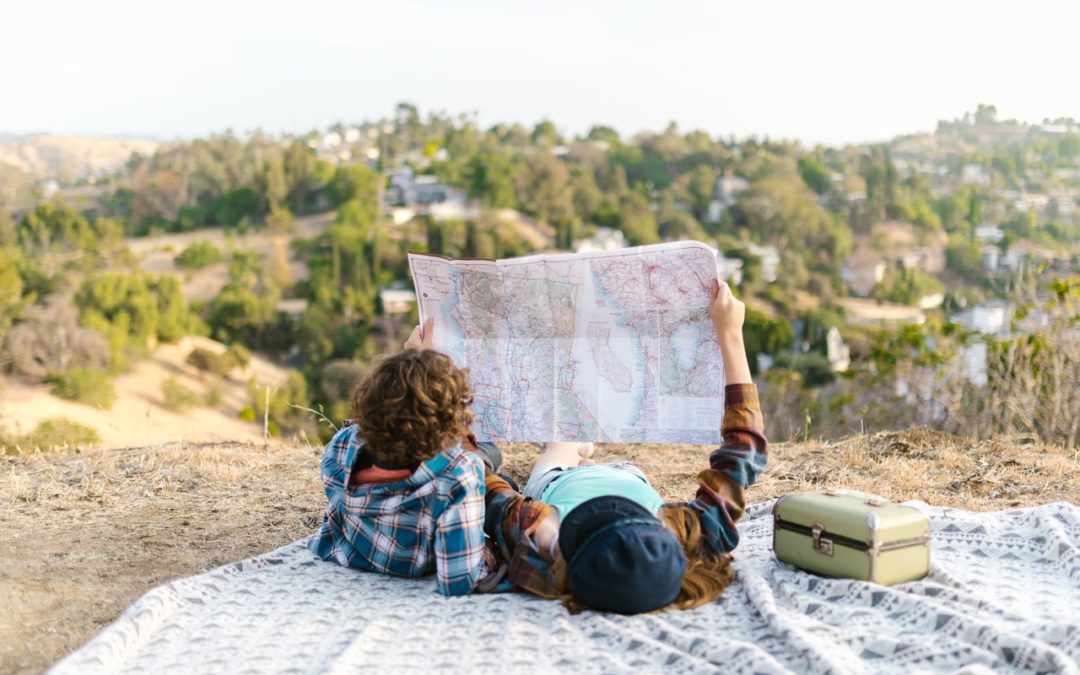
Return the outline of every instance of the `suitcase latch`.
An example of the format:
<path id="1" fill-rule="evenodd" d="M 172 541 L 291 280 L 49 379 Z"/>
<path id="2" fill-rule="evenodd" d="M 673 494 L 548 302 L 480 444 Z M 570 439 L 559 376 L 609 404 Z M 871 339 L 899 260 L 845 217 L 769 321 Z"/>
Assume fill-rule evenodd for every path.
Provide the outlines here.
<path id="1" fill-rule="evenodd" d="M 813 548 L 816 551 L 825 555 L 833 556 L 833 542 L 829 539 L 823 539 L 821 535 L 824 531 L 823 525 L 815 522 L 811 528 L 811 533 Z"/>

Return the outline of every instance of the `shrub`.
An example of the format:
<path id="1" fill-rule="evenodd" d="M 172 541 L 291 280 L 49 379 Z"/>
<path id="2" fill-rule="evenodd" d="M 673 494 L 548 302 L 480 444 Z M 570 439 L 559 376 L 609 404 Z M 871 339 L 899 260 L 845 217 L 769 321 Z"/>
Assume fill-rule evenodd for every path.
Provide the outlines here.
<path id="1" fill-rule="evenodd" d="M 52 385 L 54 393 L 60 397 L 106 409 L 110 409 L 116 397 L 114 388 L 105 371 L 94 369 L 74 368 L 62 373 L 51 373 L 45 378 L 46 382 Z"/>
<path id="2" fill-rule="evenodd" d="M 184 386 L 174 377 L 170 377 L 163 381 L 162 386 L 163 404 L 167 409 L 178 412 L 186 410 L 198 404 L 199 400 L 195 392 Z"/>
<path id="3" fill-rule="evenodd" d="M 217 383 L 213 383 L 206 391 L 203 398 L 203 403 L 209 407 L 216 407 L 221 404 L 223 397 L 221 389 Z"/>
<path id="4" fill-rule="evenodd" d="M 803 354 L 794 354 L 787 351 L 777 356 L 774 365 L 778 368 L 784 368 L 797 371 L 806 387 L 814 388 L 829 384 L 835 380 L 835 375 L 828 360 L 824 355 L 814 352 Z"/>
<path id="5" fill-rule="evenodd" d="M 282 431 L 297 432 L 311 425 L 304 408 L 309 405 L 306 381 L 299 371 L 290 370 L 285 384 L 270 388 L 268 397 L 266 386 L 259 384 L 253 377 L 248 383 L 248 394 L 251 401 L 255 421 L 262 421 L 267 414 L 267 402 L 269 402 L 269 426 L 271 435 L 277 435 Z"/>
<path id="6" fill-rule="evenodd" d="M 223 376 L 227 374 L 232 367 L 230 362 L 223 355 L 209 349 L 197 347 L 188 355 L 186 362 L 201 371 Z"/>
<path id="7" fill-rule="evenodd" d="M 222 261 L 224 257 L 221 251 L 209 241 L 197 241 L 185 248 L 174 260 L 177 267 L 189 269 L 201 269 Z"/>
<path id="8" fill-rule="evenodd" d="M 320 391 L 323 395 L 324 399 L 331 402 L 348 400 L 353 390 L 365 371 L 361 365 L 352 361 L 343 359 L 335 359 L 326 363 L 321 370 L 319 383 Z"/>
<path id="9" fill-rule="evenodd" d="M 67 300 L 55 300 L 28 310 L 22 322 L 10 329 L 5 339 L 6 349 L 11 360 L 10 368 L 13 372 L 41 381 L 51 372 L 62 372 L 74 368 L 104 368 L 110 363 L 110 346 L 106 338 L 92 327 L 80 327 L 77 323 L 77 312 Z"/>
<path id="10" fill-rule="evenodd" d="M 58 447 L 95 445 L 101 442 L 100 435 L 92 428 L 67 418 L 45 419 L 30 433 L 15 440 L 13 444 L 25 449 L 33 449 L 48 450 Z"/>
<path id="11" fill-rule="evenodd" d="M 288 208 L 283 206 L 273 205 L 265 220 L 265 225 L 269 231 L 277 233 L 287 233 L 294 231 L 295 221 L 294 216 Z"/>
<path id="12" fill-rule="evenodd" d="M 243 368 L 250 364 L 251 352 L 242 344 L 235 342 L 229 346 L 221 357 L 229 369 L 234 367 Z"/>

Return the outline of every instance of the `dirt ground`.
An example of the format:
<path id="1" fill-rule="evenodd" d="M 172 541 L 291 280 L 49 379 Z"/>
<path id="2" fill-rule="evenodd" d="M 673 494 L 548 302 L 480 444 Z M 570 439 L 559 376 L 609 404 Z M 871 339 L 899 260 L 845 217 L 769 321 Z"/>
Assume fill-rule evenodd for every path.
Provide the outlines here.
<path id="1" fill-rule="evenodd" d="M 235 443 L 170 445 L 0 456 L 0 672 L 40 672 L 96 634 L 144 592 L 162 583 L 269 550 L 311 533 L 318 523 L 324 503 L 317 476 L 321 447 Z M 786 492 L 840 486 L 871 491 L 899 500 L 922 499 L 929 503 L 984 511 L 1059 501 L 1080 502 L 1080 454 L 1011 440 L 977 443 L 925 430 L 856 437 L 832 444 L 773 445 L 768 473 L 749 493 L 750 501 L 763 501 Z M 598 446 L 596 460 L 632 459 L 649 475 L 665 498 L 688 499 L 694 494 L 696 473 L 705 466 L 709 449 L 693 446 Z M 538 451 L 530 445 L 506 445 L 506 471 L 522 481 Z"/>

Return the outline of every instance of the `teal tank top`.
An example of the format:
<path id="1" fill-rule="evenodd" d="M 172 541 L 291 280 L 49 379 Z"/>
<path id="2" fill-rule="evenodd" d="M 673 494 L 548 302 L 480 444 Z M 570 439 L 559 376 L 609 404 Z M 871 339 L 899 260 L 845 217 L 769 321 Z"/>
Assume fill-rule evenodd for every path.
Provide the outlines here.
<path id="1" fill-rule="evenodd" d="M 656 490 L 644 480 L 632 472 L 612 465 L 599 464 L 577 467 L 567 471 L 548 486 L 541 495 L 541 501 L 552 506 L 558 511 L 560 518 L 565 518 L 574 508 L 593 498 L 603 496 L 619 496 L 627 498 L 639 504 L 655 515 L 665 502 Z"/>

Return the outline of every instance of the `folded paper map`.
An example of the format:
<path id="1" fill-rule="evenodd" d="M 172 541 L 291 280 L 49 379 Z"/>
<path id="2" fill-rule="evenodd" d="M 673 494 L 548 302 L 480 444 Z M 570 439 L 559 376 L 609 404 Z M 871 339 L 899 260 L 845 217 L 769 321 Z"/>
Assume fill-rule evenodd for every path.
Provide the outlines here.
<path id="1" fill-rule="evenodd" d="M 711 281 L 717 277 L 716 250 L 697 242 L 676 242 L 650 246 L 576 254 L 531 256 L 504 260 L 451 259 L 427 254 L 408 254 L 422 319 L 435 318 L 435 346 L 468 370 L 474 392 L 475 432 L 480 440 L 717 443 L 723 407 L 723 366 L 707 310 Z"/>

